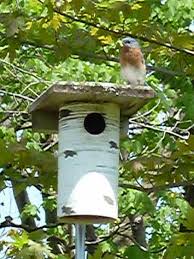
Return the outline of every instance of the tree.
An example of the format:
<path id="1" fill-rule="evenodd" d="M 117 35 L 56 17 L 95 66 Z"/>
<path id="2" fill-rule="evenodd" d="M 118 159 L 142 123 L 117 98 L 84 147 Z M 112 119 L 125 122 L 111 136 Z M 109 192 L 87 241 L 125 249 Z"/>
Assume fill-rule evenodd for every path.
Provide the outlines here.
<path id="1" fill-rule="evenodd" d="M 145 258 L 156 259 L 194 258 L 194 186 L 194 130 L 194 101 L 193 80 L 194 58 L 194 37 L 192 28 L 194 13 L 194 5 L 192 0 L 179 1 L 171 0 L 162 1 L 148 0 L 129 1 L 125 0 L 78 0 L 41 0 L 15 1 L 5 0 L 0 2 L 0 96 L 1 100 L 0 113 L 0 153 L 0 180 L 1 196 L 6 188 L 11 188 L 20 214 L 20 224 L 14 221 L 14 214 L 1 219 L 0 227 L 7 230 L 6 237 L 0 240 L 1 248 L 5 250 L 6 258 L 72 258 L 74 246 L 72 239 L 71 226 L 57 223 L 56 218 L 56 159 L 54 155 L 57 145 L 57 136 L 32 132 L 28 106 L 47 87 L 60 80 L 83 81 L 97 81 L 123 83 L 120 77 L 118 60 L 119 50 L 118 40 L 125 36 L 132 36 L 140 41 L 147 63 L 149 74 L 146 82 L 157 92 L 157 97 L 148 104 L 129 120 L 131 132 L 130 138 L 121 143 L 121 150 L 128 153 L 121 162 L 119 203 L 120 219 L 108 228 L 87 226 L 87 247 L 91 258 Z M 30 192 L 27 191 L 29 186 L 34 186 L 42 195 L 42 207 L 45 213 L 45 225 L 38 224 L 39 216 L 39 208 L 30 202 Z M 1 212 L 8 205 L 1 203 Z"/>

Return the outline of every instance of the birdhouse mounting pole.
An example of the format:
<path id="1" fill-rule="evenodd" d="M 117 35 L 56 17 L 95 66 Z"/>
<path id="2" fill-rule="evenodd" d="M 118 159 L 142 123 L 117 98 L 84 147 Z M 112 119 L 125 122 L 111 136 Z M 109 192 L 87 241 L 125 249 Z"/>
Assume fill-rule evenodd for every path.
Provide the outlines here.
<path id="1" fill-rule="evenodd" d="M 75 227 L 76 231 L 75 236 L 75 253 L 76 255 L 75 259 L 85 259 L 85 241 L 86 225 L 84 224 L 76 224 Z"/>

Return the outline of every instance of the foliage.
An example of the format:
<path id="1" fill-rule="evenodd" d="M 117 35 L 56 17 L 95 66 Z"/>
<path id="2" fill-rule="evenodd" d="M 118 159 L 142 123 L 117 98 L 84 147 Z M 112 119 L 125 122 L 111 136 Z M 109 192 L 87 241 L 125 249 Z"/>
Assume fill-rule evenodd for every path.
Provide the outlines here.
<path id="1" fill-rule="evenodd" d="M 125 36 L 133 36 L 140 41 L 148 66 L 151 71 L 146 82 L 157 92 L 157 98 L 151 101 L 130 119 L 130 123 L 140 129 L 141 134 L 136 134 L 121 143 L 121 151 L 128 154 L 127 159 L 121 161 L 119 203 L 120 218 L 115 224 L 111 224 L 109 229 L 97 227 L 96 233 L 100 241 L 96 240 L 96 245 L 88 258 L 139 258 L 160 259 L 194 258 L 193 246 L 194 242 L 193 232 L 194 196 L 188 194 L 194 182 L 194 138 L 193 134 L 194 110 L 193 72 L 194 68 L 194 36 L 191 25 L 194 15 L 194 0 L 177 1 L 173 0 L 95 0 L 70 0 L 66 1 L 58 0 L 5 0 L 0 2 L 0 110 L 0 186 L 1 194 L 11 186 L 20 216 L 19 225 L 15 219 L 15 215 L 2 216 L 8 204 L 1 203 L 1 229 L 6 229 L 6 238 L 2 236 L 0 246 L 6 258 L 72 258 L 73 249 L 71 232 L 66 225 L 56 224 L 56 159 L 57 139 L 55 135 L 34 132 L 31 128 L 31 120 L 28 110 L 29 105 L 45 89 L 57 81 L 88 81 L 121 83 L 118 60 L 119 52 L 119 40 Z M 148 246 L 144 248 L 134 234 L 132 222 L 134 216 L 142 216 L 145 227 L 145 235 Z M 42 195 L 42 204 L 40 208 L 30 202 L 30 194 L 27 190 L 33 185 Z M 45 213 L 45 226 L 38 223 L 43 216 L 40 209 Z M 91 242 L 87 249 L 93 248 Z"/>

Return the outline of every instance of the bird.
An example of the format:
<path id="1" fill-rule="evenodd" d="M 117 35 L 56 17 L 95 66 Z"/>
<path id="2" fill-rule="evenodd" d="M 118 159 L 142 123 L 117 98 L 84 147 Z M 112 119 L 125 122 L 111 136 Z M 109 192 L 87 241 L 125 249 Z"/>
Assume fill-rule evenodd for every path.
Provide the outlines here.
<path id="1" fill-rule="evenodd" d="M 146 73 L 146 69 L 145 62 L 141 48 L 139 44 L 135 39 L 130 37 L 127 37 L 122 40 L 123 45 L 120 52 L 121 75 L 130 85 L 135 86 L 140 85 L 144 85 L 145 81 Z"/>

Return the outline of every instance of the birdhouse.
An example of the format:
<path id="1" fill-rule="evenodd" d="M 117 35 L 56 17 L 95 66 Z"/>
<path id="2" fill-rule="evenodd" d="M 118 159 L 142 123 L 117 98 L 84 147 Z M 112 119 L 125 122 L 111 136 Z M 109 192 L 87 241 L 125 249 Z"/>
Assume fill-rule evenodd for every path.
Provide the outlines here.
<path id="1" fill-rule="evenodd" d="M 60 221 L 70 223 L 104 223 L 112 221 L 116 219 L 118 215 L 118 205 L 117 201 L 118 183 L 119 153 L 120 126 L 123 119 L 131 116 L 154 96 L 154 91 L 147 86 L 129 87 L 131 86 L 120 86 L 108 83 L 83 83 L 61 82 L 55 84 L 48 89 L 33 102 L 30 108 L 33 129 L 44 132 L 58 132 L 58 185 L 57 214 Z"/>

